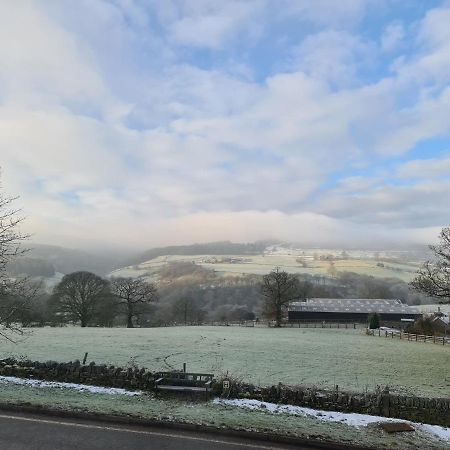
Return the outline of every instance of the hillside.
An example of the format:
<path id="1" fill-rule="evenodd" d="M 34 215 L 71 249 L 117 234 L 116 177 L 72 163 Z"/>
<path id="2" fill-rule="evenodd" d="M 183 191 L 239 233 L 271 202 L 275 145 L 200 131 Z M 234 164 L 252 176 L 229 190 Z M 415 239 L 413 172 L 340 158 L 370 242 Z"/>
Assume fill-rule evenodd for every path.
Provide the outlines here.
<path id="1" fill-rule="evenodd" d="M 268 245 L 264 243 L 246 244 L 227 243 L 196 244 L 191 246 L 177 246 L 161 248 L 150 250 L 133 259 L 134 262 L 112 272 L 113 276 L 146 276 L 151 277 L 167 264 L 179 262 L 192 262 L 207 269 L 213 270 L 216 274 L 224 276 L 235 276 L 251 274 L 258 275 L 263 275 L 269 272 L 275 267 L 279 267 L 283 270 L 293 273 L 334 277 L 339 273 L 350 272 L 382 278 L 397 278 L 403 281 L 410 281 L 414 276 L 421 263 L 417 258 L 417 254 L 404 251 L 387 250 L 383 251 L 306 248 L 296 248 L 286 245 Z M 233 248 L 238 251 L 232 253 Z"/>
<path id="2" fill-rule="evenodd" d="M 128 259 L 125 265 L 133 265 L 142 263 L 162 256 L 175 255 L 189 256 L 196 255 L 233 255 L 237 254 L 252 255 L 263 253 L 267 246 L 274 243 L 274 241 L 259 241 L 252 243 L 233 243 L 229 241 L 217 241 L 219 242 L 201 243 L 197 243 L 188 245 L 170 246 L 150 249 L 136 255 Z"/>

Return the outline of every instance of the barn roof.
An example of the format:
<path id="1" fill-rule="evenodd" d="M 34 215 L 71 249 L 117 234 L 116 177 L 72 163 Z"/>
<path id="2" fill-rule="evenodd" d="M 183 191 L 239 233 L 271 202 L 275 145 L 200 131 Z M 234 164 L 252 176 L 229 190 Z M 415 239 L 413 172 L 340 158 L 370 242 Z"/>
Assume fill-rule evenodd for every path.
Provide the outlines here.
<path id="1" fill-rule="evenodd" d="M 333 312 L 352 313 L 377 313 L 420 314 L 416 309 L 404 304 L 400 300 L 392 299 L 349 299 L 327 298 L 313 298 L 303 302 L 297 302 L 290 304 L 289 311 Z"/>

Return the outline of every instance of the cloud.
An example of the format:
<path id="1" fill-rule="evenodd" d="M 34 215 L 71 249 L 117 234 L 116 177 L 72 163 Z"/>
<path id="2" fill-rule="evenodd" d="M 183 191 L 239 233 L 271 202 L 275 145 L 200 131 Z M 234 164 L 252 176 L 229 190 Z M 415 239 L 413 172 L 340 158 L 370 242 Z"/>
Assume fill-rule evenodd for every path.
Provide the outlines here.
<path id="1" fill-rule="evenodd" d="M 438 177 L 450 177 L 450 157 L 442 157 L 444 158 L 420 159 L 408 161 L 397 168 L 397 176 L 401 178 L 417 178 L 434 179 Z"/>
<path id="2" fill-rule="evenodd" d="M 154 4 L 160 22 L 164 27 L 170 41 L 178 45 L 214 49 L 220 49 L 238 34 L 242 33 L 248 36 L 252 34 L 252 29 L 248 30 L 250 22 L 250 28 L 257 29 L 255 20 L 263 9 L 266 2 L 257 0 L 244 2 L 231 0 L 226 2 L 216 1 L 206 1 L 200 0 L 195 2 L 183 1 L 176 1 L 158 2 Z"/>
<path id="3" fill-rule="evenodd" d="M 287 15 L 295 15 L 304 21 L 312 23 L 321 26 L 334 26 L 353 25 L 361 21 L 372 5 L 377 4 L 378 7 L 383 7 L 386 2 L 382 0 L 375 1 L 371 0 L 343 0 L 339 2 L 332 0 L 316 0 L 312 2 L 308 0 L 298 0 L 294 2 L 285 0 L 280 3 L 280 13 Z"/>
<path id="4" fill-rule="evenodd" d="M 296 52 L 297 68 L 311 77 L 328 81 L 334 85 L 342 87 L 354 84 L 358 79 L 357 75 L 359 67 L 369 62 L 373 57 L 374 48 L 370 45 L 362 41 L 359 37 L 344 31 L 328 30 L 309 36 L 303 40 Z"/>
<path id="5" fill-rule="evenodd" d="M 104 102 L 107 93 L 101 78 L 95 70 L 94 55 L 69 33 L 53 22 L 37 8 L 31 7 L 29 2 L 20 1 L 1 4 L 0 25 L 0 91 L 3 98 L 39 105 L 56 97 L 59 102 L 74 101 L 82 106 L 89 103 L 98 107 Z"/>
<path id="6" fill-rule="evenodd" d="M 428 180 L 406 185 L 396 185 L 382 180 L 378 183 L 363 189 L 357 189 L 352 192 L 343 192 L 339 189 L 331 190 L 315 204 L 315 211 L 320 214 L 325 214 L 336 219 L 345 220 L 362 224 L 375 224 L 390 230 L 398 228 L 432 228 L 439 224 L 446 225 L 449 220 L 449 215 L 445 204 L 450 186 L 450 182 L 446 180 L 430 181 Z"/>
<path id="7" fill-rule="evenodd" d="M 68 14 L 64 3 L 21 1 L 0 5 L 0 146 L 3 184 L 8 191 L 22 195 L 29 231 L 36 233 L 36 240 L 92 246 L 95 242 L 156 245 L 215 239 L 250 240 L 269 237 L 328 244 L 338 236 L 340 241 L 385 240 L 391 235 L 401 240 L 433 238 L 436 228 L 450 222 L 446 207 L 448 187 L 447 171 L 450 101 L 450 72 L 444 57 L 450 43 L 444 24 L 448 9 L 430 10 L 412 24 L 406 19 L 378 24 L 376 32 L 363 31 L 368 11 L 385 21 L 380 2 L 346 1 L 338 9 L 335 2 L 279 2 L 250 2 L 118 1 L 81 2 Z M 410 151 L 438 137 L 446 142 L 438 159 L 433 152 L 421 162 L 409 156 Z M 234 69 L 235 65 L 249 69 L 249 77 Z M 409 41 L 407 52 L 401 41 Z"/>
<path id="8" fill-rule="evenodd" d="M 399 22 L 393 22 L 388 25 L 383 32 L 381 39 L 381 49 L 386 52 L 391 52 L 397 49 L 399 45 L 401 45 L 406 33 L 403 24 Z"/>

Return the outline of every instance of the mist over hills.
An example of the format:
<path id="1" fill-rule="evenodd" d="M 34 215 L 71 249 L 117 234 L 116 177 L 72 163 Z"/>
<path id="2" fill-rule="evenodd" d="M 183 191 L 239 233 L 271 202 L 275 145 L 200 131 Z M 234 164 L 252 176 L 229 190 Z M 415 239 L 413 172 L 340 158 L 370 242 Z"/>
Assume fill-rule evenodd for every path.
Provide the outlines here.
<path id="1" fill-rule="evenodd" d="M 28 245 L 29 251 L 24 254 L 24 259 L 37 261 L 41 261 L 47 265 L 51 264 L 56 271 L 65 274 L 81 270 L 91 271 L 99 275 L 105 275 L 115 268 L 119 262 L 124 260 L 128 256 L 120 252 L 110 251 L 106 252 L 88 252 L 83 250 L 44 244 L 32 244 Z"/>
<path id="2" fill-rule="evenodd" d="M 112 249 L 104 250 L 94 250 L 90 251 L 53 245 L 33 243 L 27 246 L 30 250 L 8 267 L 13 274 L 26 274 L 32 276 L 49 276 L 53 273 L 57 272 L 65 274 L 80 270 L 91 271 L 101 276 L 105 276 L 114 270 L 129 266 L 137 265 L 164 256 L 194 256 L 198 255 L 213 256 L 242 255 L 240 256 L 261 255 L 269 248 L 279 247 L 283 251 L 291 251 L 297 252 L 301 249 L 311 249 L 311 246 L 303 246 L 299 243 L 290 243 L 274 239 L 244 243 L 239 243 L 228 241 L 220 241 L 151 248 L 138 253 Z M 385 250 L 394 257 L 407 260 L 422 261 L 429 257 L 426 246 L 400 247 Z M 357 250 L 361 253 L 382 251 L 382 248 L 375 247 Z M 335 248 L 329 247 L 331 251 L 355 251 L 352 249 L 336 246 Z M 320 249 L 322 247 L 312 247 Z"/>

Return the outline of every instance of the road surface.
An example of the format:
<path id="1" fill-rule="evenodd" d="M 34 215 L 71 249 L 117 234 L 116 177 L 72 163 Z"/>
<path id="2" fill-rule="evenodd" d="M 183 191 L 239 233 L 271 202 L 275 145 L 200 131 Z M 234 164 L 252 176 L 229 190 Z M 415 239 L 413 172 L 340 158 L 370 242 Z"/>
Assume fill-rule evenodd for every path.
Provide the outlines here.
<path id="1" fill-rule="evenodd" d="M 0 411 L 0 449 L 17 450 L 120 450 L 148 450 L 152 449 L 165 450 L 250 450 L 254 449 L 283 450 L 293 449 L 302 450 L 311 450 L 307 447 L 280 444 L 235 437 L 226 437 L 214 434 L 139 426 L 106 423 L 94 421 L 52 417 L 34 414 L 14 413 Z"/>

